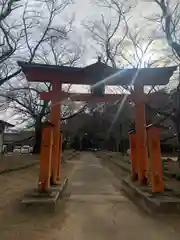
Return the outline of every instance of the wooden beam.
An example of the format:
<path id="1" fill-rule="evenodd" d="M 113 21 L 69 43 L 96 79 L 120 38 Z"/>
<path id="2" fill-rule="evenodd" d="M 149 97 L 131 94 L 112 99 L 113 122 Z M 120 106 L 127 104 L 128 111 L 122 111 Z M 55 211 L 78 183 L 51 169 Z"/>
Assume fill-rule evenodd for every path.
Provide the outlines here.
<path id="1" fill-rule="evenodd" d="M 135 85 L 134 89 L 135 95 L 135 117 L 136 137 L 136 144 L 137 154 L 138 174 L 138 180 L 143 184 L 147 184 L 148 180 L 148 159 L 147 146 L 146 125 L 145 110 L 144 97 L 144 93 L 143 86 L 141 85 Z"/>
<path id="2" fill-rule="evenodd" d="M 138 179 L 138 175 L 137 162 L 137 153 L 136 138 L 136 133 L 134 132 L 130 132 L 132 133 L 129 133 L 130 151 L 131 167 L 131 177 L 132 181 L 134 181 Z"/>
<path id="3" fill-rule="evenodd" d="M 53 98 L 52 100 L 51 107 L 51 114 L 50 112 L 51 117 L 51 121 L 54 126 L 53 136 L 53 140 L 52 157 L 52 169 L 51 182 L 54 186 L 55 185 L 57 184 L 58 176 L 58 169 L 59 163 L 58 163 L 60 158 L 59 151 L 60 132 L 60 120 L 61 114 L 60 103 L 56 101 L 57 100 Z M 52 83 L 52 91 L 56 92 L 57 88 L 61 93 L 61 83 L 56 81 Z"/>
<path id="4" fill-rule="evenodd" d="M 130 95 L 120 94 L 105 94 L 105 96 L 103 97 L 93 97 L 91 94 L 87 93 L 73 93 L 61 92 L 61 95 L 59 91 L 58 90 L 56 94 L 52 92 L 43 92 L 40 94 L 40 98 L 43 100 L 49 101 L 53 100 L 59 102 L 69 98 L 73 101 L 77 101 L 94 102 L 114 102 L 120 100 L 121 100 L 125 97 L 128 97 L 129 100 L 131 98 Z"/>
<path id="5" fill-rule="evenodd" d="M 34 71 L 30 71 L 24 72 L 25 75 L 27 80 L 30 82 L 51 82 L 55 80 L 56 78 L 56 81 L 59 77 L 59 76 L 55 71 L 54 73 L 48 72 L 43 72 L 43 73 L 39 70 L 32 70 Z"/>
<path id="6" fill-rule="evenodd" d="M 58 172 L 57 177 L 59 181 L 60 179 L 60 173 L 61 167 L 62 153 L 62 149 L 63 139 L 63 135 L 61 131 L 60 135 L 59 148 L 59 155 L 58 168 Z"/>
<path id="7" fill-rule="evenodd" d="M 148 135 L 148 139 L 150 155 L 150 171 L 152 188 L 152 192 L 156 192 L 154 193 L 160 192 L 160 193 L 164 192 L 163 176 L 162 163 L 161 157 L 160 140 L 160 129 L 152 126 L 152 127 L 147 128 Z"/>
<path id="8" fill-rule="evenodd" d="M 53 142 L 53 125 L 47 123 L 43 128 L 41 145 L 40 160 L 40 164 L 39 183 L 39 191 L 42 192 L 48 192 L 49 190 L 50 185 L 51 169 L 52 148 Z"/>

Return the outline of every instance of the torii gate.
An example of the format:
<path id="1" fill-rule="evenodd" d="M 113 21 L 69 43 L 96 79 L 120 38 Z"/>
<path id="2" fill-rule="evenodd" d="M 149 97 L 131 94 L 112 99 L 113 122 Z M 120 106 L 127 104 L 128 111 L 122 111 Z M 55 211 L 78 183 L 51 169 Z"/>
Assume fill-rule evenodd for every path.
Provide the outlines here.
<path id="1" fill-rule="evenodd" d="M 134 85 L 134 92 L 131 97 L 135 103 L 135 132 L 130 133 L 131 158 L 132 162 L 132 179 L 136 180 L 137 176 L 140 183 L 147 183 L 148 180 L 152 182 L 152 192 L 161 192 L 164 190 L 162 178 L 162 171 L 160 149 L 160 138 L 159 129 L 148 127 L 148 132 L 146 129 L 145 106 L 147 99 L 146 95 L 144 93 L 144 86 L 151 85 L 164 85 L 168 84 L 170 78 L 177 67 L 155 68 L 131 69 L 115 69 L 103 63 L 99 59 L 96 63 L 83 68 L 76 67 L 58 66 L 34 63 L 18 62 L 28 81 L 31 82 L 51 82 L 52 86 L 51 92 L 45 92 L 41 94 L 41 99 L 51 101 L 51 123 L 46 125 L 43 132 L 42 141 L 42 145 L 40 157 L 40 166 L 39 191 L 49 191 L 51 176 L 52 184 L 57 184 L 59 176 L 61 153 L 61 148 L 60 119 L 60 102 L 64 99 L 69 97 L 74 101 L 79 101 L 112 102 L 119 100 L 123 97 L 122 95 L 104 94 L 104 89 L 105 85 L 112 86 L 123 85 Z M 89 94 L 66 93 L 62 91 L 62 84 L 77 84 L 95 86 L 93 91 Z M 149 147 L 151 162 L 150 166 L 151 178 L 148 179 L 148 164 L 147 141 L 147 131 L 148 133 L 149 143 Z"/>

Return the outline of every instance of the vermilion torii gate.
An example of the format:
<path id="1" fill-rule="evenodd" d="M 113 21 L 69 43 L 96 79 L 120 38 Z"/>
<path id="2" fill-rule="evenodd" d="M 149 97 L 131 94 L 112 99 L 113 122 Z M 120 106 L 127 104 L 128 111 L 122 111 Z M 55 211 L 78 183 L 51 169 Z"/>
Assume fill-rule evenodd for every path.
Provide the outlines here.
<path id="1" fill-rule="evenodd" d="M 150 157 L 151 161 L 150 168 L 151 178 L 148 180 L 152 182 L 152 191 L 157 192 L 163 192 L 162 172 L 160 150 L 160 141 L 159 130 L 151 126 L 146 129 L 145 108 L 145 102 L 147 101 L 147 97 L 144 93 L 144 86 L 151 85 L 166 85 L 176 69 L 176 67 L 156 68 L 132 69 L 115 69 L 103 63 L 99 59 L 96 63 L 83 68 L 62 66 L 55 66 L 35 63 L 17 62 L 22 69 L 26 77 L 29 82 L 51 82 L 52 86 L 52 92 L 45 92 L 41 94 L 41 99 L 51 101 L 51 123 L 47 124 L 44 129 L 42 139 L 42 145 L 40 159 L 40 191 L 49 191 L 50 181 L 50 176 L 52 180 L 52 184 L 56 184 L 59 177 L 59 173 L 61 154 L 61 148 L 60 119 L 60 103 L 63 99 L 70 98 L 74 101 L 83 101 L 87 102 L 91 101 L 100 102 L 113 102 L 122 99 L 124 96 L 116 94 L 104 94 L 105 85 L 113 86 L 122 85 L 120 86 L 134 85 L 134 92 L 131 97 L 135 103 L 135 131 L 130 133 L 131 158 L 132 162 L 132 177 L 135 181 L 137 175 L 140 183 L 147 183 L 149 170 L 148 165 L 147 140 L 147 132 L 148 132 Z M 62 84 L 77 84 L 94 86 L 91 94 L 66 93 L 62 91 Z"/>

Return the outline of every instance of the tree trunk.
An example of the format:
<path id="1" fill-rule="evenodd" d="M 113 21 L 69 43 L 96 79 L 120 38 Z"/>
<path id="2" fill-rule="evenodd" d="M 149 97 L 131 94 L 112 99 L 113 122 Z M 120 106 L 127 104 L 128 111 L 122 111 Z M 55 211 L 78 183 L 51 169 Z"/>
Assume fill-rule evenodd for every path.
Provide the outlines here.
<path id="1" fill-rule="evenodd" d="M 34 154 L 38 154 L 40 153 L 41 143 L 42 128 L 42 124 L 41 123 L 37 123 L 35 126 L 35 143 L 33 151 Z"/>
<path id="2" fill-rule="evenodd" d="M 177 160 L 180 168 L 180 132 L 178 132 L 178 157 Z"/>

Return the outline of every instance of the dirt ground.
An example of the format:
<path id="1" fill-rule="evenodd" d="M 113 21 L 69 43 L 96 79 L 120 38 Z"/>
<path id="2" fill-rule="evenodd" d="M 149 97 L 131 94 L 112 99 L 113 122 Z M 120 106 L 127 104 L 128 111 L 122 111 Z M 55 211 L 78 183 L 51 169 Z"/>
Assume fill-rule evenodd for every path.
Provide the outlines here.
<path id="1" fill-rule="evenodd" d="M 43 209 L 37 210 L 39 209 L 31 209 L 27 211 L 21 206 L 20 201 L 24 195 L 28 191 L 30 191 L 36 187 L 38 183 L 39 165 L 37 164 L 32 167 L 29 167 L 23 170 L 15 171 L 0 175 L 0 240 L 7 240 L 36 239 L 40 240 L 39 235 L 40 233 L 43 237 L 41 238 L 44 239 L 45 234 L 47 226 L 51 227 L 51 220 L 53 225 L 57 216 L 54 214 L 47 212 Z M 0 171 L 26 166 L 29 164 L 38 162 L 39 156 L 33 156 L 27 155 L 21 156 L 15 155 L 17 156 L 8 156 L 3 158 L 0 162 Z M 73 162 L 68 164 L 64 163 L 61 170 L 62 176 L 65 176 L 72 168 Z M 64 159 L 68 158 L 72 154 L 68 152 L 64 154 Z"/>
<path id="2" fill-rule="evenodd" d="M 10 155 L 4 155 L 0 156 L 0 173 L 6 170 L 12 169 L 16 169 L 21 167 L 30 165 L 35 164 L 39 162 L 39 156 L 37 155 L 30 155 L 26 154 L 22 155 L 16 154 L 12 154 Z"/>
<path id="3" fill-rule="evenodd" d="M 179 239 L 180 231 L 180 222 L 178 217 L 159 218 L 153 218 L 144 214 L 130 201 L 124 196 L 121 190 L 121 185 L 120 178 L 117 178 L 112 169 L 101 164 L 100 160 L 91 153 L 82 153 L 81 155 L 74 158 L 64 165 L 63 169 L 64 173 L 68 173 L 69 177 L 69 183 L 67 191 L 69 194 L 64 201 L 59 202 L 55 212 L 51 212 L 40 209 L 21 209 L 19 205 L 19 201 L 27 189 L 32 188 L 37 184 L 38 166 L 34 166 L 28 169 L 10 173 L 0 176 L 0 240 L 19 240 L 23 239 L 30 240 L 57 240 L 61 239 L 72 240 L 92 240 L 121 239 L 125 240 L 138 239 L 154 240 Z"/>

